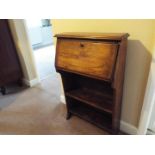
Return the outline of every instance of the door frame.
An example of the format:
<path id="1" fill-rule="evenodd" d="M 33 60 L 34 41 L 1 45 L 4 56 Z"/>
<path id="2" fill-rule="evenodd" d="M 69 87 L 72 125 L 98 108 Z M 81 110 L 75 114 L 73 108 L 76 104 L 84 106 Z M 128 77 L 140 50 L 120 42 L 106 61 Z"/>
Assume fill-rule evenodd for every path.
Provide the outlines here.
<path id="1" fill-rule="evenodd" d="M 16 46 L 17 51 L 23 72 L 24 76 L 23 78 L 23 82 L 27 85 L 31 87 L 39 83 L 40 81 L 36 67 L 35 61 L 31 45 L 30 40 L 28 35 L 28 31 L 25 20 L 23 19 L 8 19 L 9 25 L 13 38 L 14 42 Z"/>

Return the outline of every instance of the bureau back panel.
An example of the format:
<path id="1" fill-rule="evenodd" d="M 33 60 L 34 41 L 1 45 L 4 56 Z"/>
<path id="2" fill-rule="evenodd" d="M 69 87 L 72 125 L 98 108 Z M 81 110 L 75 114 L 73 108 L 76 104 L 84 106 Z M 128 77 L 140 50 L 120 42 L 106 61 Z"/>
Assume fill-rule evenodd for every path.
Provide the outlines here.
<path id="1" fill-rule="evenodd" d="M 57 57 L 56 66 L 62 69 L 69 70 L 74 72 L 78 72 L 86 75 L 95 76 L 102 79 L 111 80 L 113 73 L 113 67 L 114 69 L 117 54 L 118 44 L 112 42 L 92 41 L 83 40 L 65 39 L 60 39 L 58 40 L 57 49 Z"/>

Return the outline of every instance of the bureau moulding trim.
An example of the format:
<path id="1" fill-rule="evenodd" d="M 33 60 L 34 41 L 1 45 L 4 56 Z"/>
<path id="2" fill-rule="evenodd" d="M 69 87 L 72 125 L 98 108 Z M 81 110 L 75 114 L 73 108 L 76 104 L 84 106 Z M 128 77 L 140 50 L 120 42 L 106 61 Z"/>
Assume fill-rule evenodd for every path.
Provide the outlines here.
<path id="1" fill-rule="evenodd" d="M 132 135 L 136 135 L 138 130 L 136 127 L 122 120 L 120 122 L 120 130 L 128 134 Z M 60 99 L 61 103 L 66 104 L 65 97 L 63 94 L 60 96 Z"/>
<path id="2" fill-rule="evenodd" d="M 40 84 L 40 81 L 37 77 L 36 79 L 30 80 L 30 81 L 26 79 L 23 79 L 23 83 L 28 86 L 31 87 L 32 87 L 38 84 L 39 82 Z"/>

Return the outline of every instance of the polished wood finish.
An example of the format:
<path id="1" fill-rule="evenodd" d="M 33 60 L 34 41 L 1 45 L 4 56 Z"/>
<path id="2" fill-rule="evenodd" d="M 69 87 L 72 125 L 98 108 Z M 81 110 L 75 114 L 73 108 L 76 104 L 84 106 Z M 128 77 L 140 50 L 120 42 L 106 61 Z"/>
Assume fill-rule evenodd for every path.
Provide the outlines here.
<path id="1" fill-rule="evenodd" d="M 22 75 L 22 73 L 19 61 L 16 50 L 11 33 L 9 27 L 8 21 L 6 20 L 2 20 L 1 18 L 0 23 L 0 85 L 2 94 L 5 94 L 6 92 L 5 86 L 13 82 L 17 82 L 21 81 Z"/>
<path id="2" fill-rule="evenodd" d="M 59 58 L 57 62 L 56 66 L 60 67 L 60 68 L 69 70 L 72 72 L 78 72 L 84 74 L 91 75 L 89 76 L 94 76 L 108 80 L 111 80 L 112 75 L 113 71 L 113 67 L 114 67 L 117 54 L 118 45 L 115 43 L 105 43 L 101 41 L 91 41 L 79 40 L 63 39 L 59 39 L 58 42 L 59 45 L 57 51 L 59 54 Z"/>
<path id="3" fill-rule="evenodd" d="M 121 106 L 122 102 L 123 88 L 124 75 L 127 40 L 128 34 L 100 34 L 96 33 L 91 34 L 85 33 L 65 33 L 56 35 L 57 39 L 56 57 L 55 62 L 56 70 L 61 74 L 67 105 L 66 103 L 67 111 L 67 119 L 69 119 L 72 114 L 76 115 L 96 125 L 113 134 L 117 134 L 119 132 L 120 120 Z"/>
<path id="4" fill-rule="evenodd" d="M 56 34 L 55 37 L 60 38 L 71 38 L 82 39 L 97 40 L 105 40 L 109 41 L 107 40 L 114 41 L 121 41 L 123 39 L 128 37 L 130 35 L 127 33 L 96 33 L 80 32 L 66 32 L 68 33 L 64 33 Z"/>

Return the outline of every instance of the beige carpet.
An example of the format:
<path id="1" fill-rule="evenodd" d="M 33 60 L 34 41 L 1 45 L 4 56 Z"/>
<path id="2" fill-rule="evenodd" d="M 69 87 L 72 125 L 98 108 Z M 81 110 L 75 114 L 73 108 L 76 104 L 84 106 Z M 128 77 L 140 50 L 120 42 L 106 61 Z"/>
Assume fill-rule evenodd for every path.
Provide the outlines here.
<path id="1" fill-rule="evenodd" d="M 70 120 L 65 120 L 66 113 L 66 109 L 64 104 L 60 102 L 60 85 L 58 80 L 56 76 L 50 76 L 50 77 L 42 81 L 42 83 L 32 88 L 13 88 L 9 88 L 8 94 L 4 96 L 0 95 L 0 134 L 37 134 L 41 135 L 50 134 L 88 134 L 108 134 L 101 129 L 73 115 Z"/>

